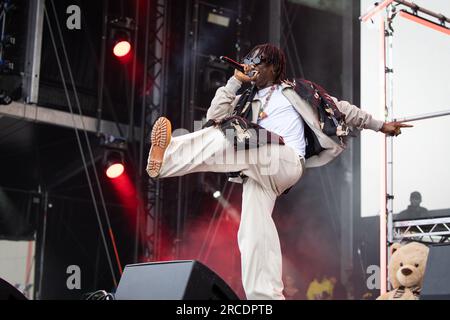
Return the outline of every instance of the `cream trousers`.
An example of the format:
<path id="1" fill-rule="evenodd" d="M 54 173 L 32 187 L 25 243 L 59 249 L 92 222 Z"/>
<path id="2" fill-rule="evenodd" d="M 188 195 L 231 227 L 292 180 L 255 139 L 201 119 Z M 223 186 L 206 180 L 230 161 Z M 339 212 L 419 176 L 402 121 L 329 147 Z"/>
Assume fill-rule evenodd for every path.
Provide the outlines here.
<path id="1" fill-rule="evenodd" d="M 299 156 L 289 146 L 272 144 L 255 149 L 235 151 L 231 144 L 217 127 L 209 127 L 181 136 L 173 137 L 165 153 L 159 177 L 174 177 L 196 172 L 233 172 L 240 171 L 248 177 L 243 184 L 242 207 L 241 217 L 238 235 L 238 243 L 241 255 L 242 280 L 247 299 L 283 299 L 282 264 L 282 257 L 279 239 L 276 227 L 272 218 L 272 213 L 277 196 L 281 195 L 286 189 L 294 185 L 303 174 L 304 168 Z"/>

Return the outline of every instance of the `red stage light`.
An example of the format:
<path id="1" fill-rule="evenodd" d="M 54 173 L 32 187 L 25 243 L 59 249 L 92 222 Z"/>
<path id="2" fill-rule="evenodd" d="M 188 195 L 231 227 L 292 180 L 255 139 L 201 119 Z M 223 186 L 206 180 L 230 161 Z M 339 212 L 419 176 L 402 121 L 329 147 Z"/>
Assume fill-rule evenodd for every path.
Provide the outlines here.
<path id="1" fill-rule="evenodd" d="M 118 42 L 114 45 L 113 52 L 116 57 L 123 57 L 127 55 L 130 51 L 131 50 L 131 46 L 130 42 L 124 40 L 119 42 Z"/>
<path id="2" fill-rule="evenodd" d="M 124 171 L 124 165 L 121 163 L 113 163 L 107 167 L 106 174 L 109 178 L 113 179 L 118 177 L 121 176 Z"/>

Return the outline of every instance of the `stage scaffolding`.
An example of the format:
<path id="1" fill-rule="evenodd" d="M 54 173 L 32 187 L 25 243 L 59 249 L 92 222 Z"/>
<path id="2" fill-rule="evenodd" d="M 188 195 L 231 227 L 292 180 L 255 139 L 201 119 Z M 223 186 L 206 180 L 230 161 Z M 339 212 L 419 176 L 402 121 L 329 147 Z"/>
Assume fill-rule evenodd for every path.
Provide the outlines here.
<path id="1" fill-rule="evenodd" d="M 107 12 L 102 18 L 104 24 L 103 37 L 102 59 L 100 65 L 100 99 L 97 117 L 91 117 L 80 114 L 75 114 L 38 105 L 37 101 L 39 86 L 41 52 L 45 4 L 51 15 L 51 2 L 46 3 L 42 0 L 31 0 L 29 10 L 29 24 L 27 44 L 26 65 L 24 77 L 24 101 L 14 101 L 9 105 L 0 105 L 0 117 L 5 116 L 27 121 L 47 124 L 79 130 L 84 133 L 94 133 L 100 136 L 122 136 L 126 133 L 126 140 L 131 144 L 136 143 L 133 159 L 139 169 L 135 177 L 139 202 L 136 227 L 136 241 L 134 259 L 137 263 L 141 258 L 139 249 L 143 249 L 143 259 L 149 261 L 158 260 L 160 253 L 162 198 L 160 181 L 149 178 L 145 170 L 151 129 L 156 119 L 164 113 L 166 103 L 164 93 L 166 85 L 167 63 L 167 37 L 169 25 L 169 10 L 170 0 L 148 0 L 138 3 L 134 18 L 138 19 L 139 10 L 146 10 L 145 20 L 140 22 L 141 28 L 145 28 L 145 41 L 138 45 L 145 50 L 143 64 L 147 74 L 142 83 L 142 88 L 138 88 L 135 79 L 132 83 L 132 97 L 129 102 L 130 112 L 130 118 L 128 123 L 121 123 L 102 119 L 103 78 L 106 32 L 109 19 Z M 140 124 L 134 117 L 133 111 L 140 102 L 142 110 Z M 135 99 L 135 89 L 146 93 L 141 100 Z M 137 53 L 133 53 L 133 79 L 135 78 Z M 111 267 L 115 285 L 117 283 L 114 275 L 117 268 L 121 270 L 120 262 L 118 266 Z M 134 33 L 134 46 L 138 47 L 137 28 Z M 96 158 L 87 164 L 95 163 Z"/>
<path id="2" fill-rule="evenodd" d="M 381 80 L 383 90 L 382 95 L 382 111 L 384 112 L 386 121 L 409 122 L 445 116 L 450 114 L 450 109 L 439 112 L 398 119 L 394 118 L 393 81 L 393 62 L 392 55 L 394 35 L 392 23 L 396 17 L 401 17 L 420 24 L 444 34 L 450 35 L 450 30 L 448 26 L 450 19 L 441 14 L 435 13 L 410 2 L 401 0 L 386 0 L 376 3 L 369 11 L 360 17 L 361 22 L 365 22 L 384 10 L 384 18 L 380 20 L 380 38 L 382 50 L 380 65 L 383 76 Z M 394 198 L 393 185 L 393 172 L 394 168 L 393 159 L 393 136 L 387 136 L 384 141 L 383 148 L 383 161 L 382 166 L 383 170 L 381 187 L 380 212 L 386 214 L 380 214 L 380 274 L 381 282 L 380 294 L 384 294 L 389 286 L 387 268 L 389 257 L 388 246 L 394 242 L 405 240 L 419 240 L 425 237 L 436 240 L 436 236 L 440 236 L 438 242 L 444 242 L 443 238 L 450 235 L 449 218 L 426 219 L 411 221 L 393 222 L 393 202 Z"/>
<path id="3" fill-rule="evenodd" d="M 154 122 L 165 113 L 166 108 L 165 91 L 167 80 L 167 42 L 169 23 L 169 8 L 170 0 L 147 0 L 146 5 L 145 50 L 144 70 L 148 71 L 143 83 L 142 92 L 149 92 L 142 99 L 141 129 L 139 140 L 139 171 L 137 181 L 138 188 L 143 188 L 140 193 L 144 196 L 138 210 L 138 217 L 136 225 L 136 236 L 135 261 L 139 263 L 139 242 L 143 247 L 143 259 L 147 261 L 155 261 L 160 258 L 161 250 L 162 187 L 160 180 L 149 178 L 145 170 L 149 139 Z M 151 83 L 151 90 L 145 90 Z"/>
<path id="4" fill-rule="evenodd" d="M 428 243 L 446 243 L 450 244 L 450 217 L 444 217 L 440 218 L 434 218 L 405 221 L 397 221 L 393 222 L 393 241 L 418 241 Z"/>

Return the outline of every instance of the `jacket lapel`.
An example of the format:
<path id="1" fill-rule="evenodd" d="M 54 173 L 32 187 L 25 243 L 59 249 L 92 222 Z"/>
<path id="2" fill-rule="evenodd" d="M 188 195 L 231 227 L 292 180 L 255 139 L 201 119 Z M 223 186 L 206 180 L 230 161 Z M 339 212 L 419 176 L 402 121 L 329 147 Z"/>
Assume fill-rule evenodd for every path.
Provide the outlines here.
<path id="1" fill-rule="evenodd" d="M 252 121 L 253 123 L 257 123 L 259 111 L 261 104 L 261 99 L 256 96 L 252 102 Z"/>

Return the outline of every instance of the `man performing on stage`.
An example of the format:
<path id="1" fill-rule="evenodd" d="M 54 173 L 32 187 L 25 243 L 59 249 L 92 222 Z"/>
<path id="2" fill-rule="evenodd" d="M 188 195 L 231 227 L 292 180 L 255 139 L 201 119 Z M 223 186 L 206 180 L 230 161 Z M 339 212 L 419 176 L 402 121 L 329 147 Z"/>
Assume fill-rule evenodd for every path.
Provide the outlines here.
<path id="1" fill-rule="evenodd" d="M 279 48 L 269 44 L 255 46 L 248 56 L 248 64 L 244 65 L 245 73 L 236 70 L 234 76 L 229 79 L 226 85 L 218 89 L 207 112 L 208 127 L 189 134 L 171 138 L 171 125 L 168 119 L 162 117 L 156 121 L 151 134 L 151 147 L 148 160 L 147 173 L 154 178 L 174 177 L 196 172 L 213 172 L 232 173 L 239 172 L 243 180 L 242 210 L 238 236 L 238 243 L 241 254 L 242 280 L 247 299 L 284 299 L 282 277 L 282 255 L 277 231 L 271 215 L 277 197 L 294 185 L 302 176 L 306 167 L 315 167 L 327 164 L 343 151 L 344 147 L 322 131 L 317 109 L 297 94 L 292 83 L 285 81 L 285 56 Z M 231 125 L 227 119 L 234 115 L 236 105 L 241 103 L 237 92 L 243 83 L 254 83 L 255 92 L 250 101 L 250 119 L 252 123 L 282 138 L 280 143 L 262 143 L 255 147 L 238 149 L 225 135 L 225 128 L 236 128 L 235 134 L 242 136 L 242 127 Z M 345 101 L 341 101 L 327 96 L 345 117 L 345 122 L 347 126 L 359 129 L 369 129 L 391 135 L 400 135 L 400 128 L 410 126 L 395 122 L 385 123 Z M 320 145 L 319 151 L 314 154 L 306 154 L 309 141 L 307 132 L 313 134 Z"/>

